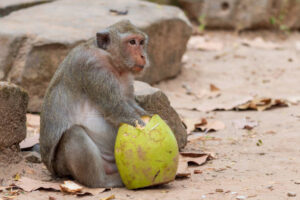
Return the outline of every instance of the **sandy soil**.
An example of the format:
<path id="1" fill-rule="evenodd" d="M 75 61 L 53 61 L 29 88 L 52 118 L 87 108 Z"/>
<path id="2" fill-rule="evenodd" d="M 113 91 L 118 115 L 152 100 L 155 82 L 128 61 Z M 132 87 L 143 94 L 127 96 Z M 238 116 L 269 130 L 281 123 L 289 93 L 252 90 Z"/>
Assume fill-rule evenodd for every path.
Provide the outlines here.
<path id="1" fill-rule="evenodd" d="M 187 148 L 208 152 L 214 152 L 217 157 L 202 166 L 189 168 L 192 173 L 194 169 L 202 170 L 202 174 L 192 174 L 190 178 L 177 180 L 166 185 L 148 189 L 130 191 L 123 188 L 113 189 L 95 196 L 81 197 L 81 199 L 100 199 L 114 194 L 117 199 L 155 200 L 162 199 L 182 199 L 195 200 L 204 199 L 215 200 L 219 199 L 226 200 L 238 199 L 271 200 L 300 199 L 300 104 L 295 103 L 287 107 L 276 108 L 265 111 L 211 111 L 215 108 L 224 107 L 254 96 L 298 100 L 300 95 L 300 47 L 296 47 L 300 39 L 300 33 L 292 33 L 287 36 L 280 35 L 268 32 L 255 32 L 238 35 L 228 32 L 207 32 L 204 36 L 206 47 L 213 46 L 212 50 L 207 50 L 202 51 L 189 48 L 184 59 L 185 63 L 182 72 L 177 78 L 163 82 L 155 86 L 166 92 L 171 102 L 187 125 L 189 130 L 193 130 L 193 124 L 199 121 L 203 118 L 220 120 L 225 123 L 226 128 L 216 132 L 208 133 L 206 141 L 193 141 L 188 143 Z M 49 173 L 42 164 L 27 163 L 23 160 L 19 164 L 0 166 L 0 173 L 2 180 L 0 186 L 9 184 L 12 180 L 12 176 L 17 173 L 29 177 L 41 180 L 51 180 Z M 19 194 L 15 199 L 49 199 L 50 195 L 56 199 L 77 199 L 78 197 L 63 194 L 59 192 L 39 191 Z M 257 122 L 258 126 L 250 130 L 240 129 L 235 126 L 234 122 L 246 118 Z M 262 37 L 264 41 L 262 45 L 256 45 L 250 42 L 250 46 L 243 45 L 245 38 L 251 41 L 257 37 Z M 212 83 L 220 89 L 219 95 L 213 95 L 209 88 Z M 295 193 L 296 197 L 289 197 L 288 192 Z"/>

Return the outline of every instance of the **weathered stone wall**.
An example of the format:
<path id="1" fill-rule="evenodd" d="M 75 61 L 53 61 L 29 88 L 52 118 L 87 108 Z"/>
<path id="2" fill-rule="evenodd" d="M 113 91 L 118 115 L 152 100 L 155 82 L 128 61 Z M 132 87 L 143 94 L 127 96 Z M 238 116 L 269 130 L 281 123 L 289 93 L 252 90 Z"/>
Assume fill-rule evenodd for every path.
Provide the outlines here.
<path id="1" fill-rule="evenodd" d="M 200 21 L 205 24 L 207 28 L 225 28 L 241 30 L 245 29 L 270 28 L 277 28 L 282 30 L 295 29 L 300 29 L 300 1 L 296 0 L 178 0 L 181 6 L 186 12 L 190 19 L 194 21 Z"/>

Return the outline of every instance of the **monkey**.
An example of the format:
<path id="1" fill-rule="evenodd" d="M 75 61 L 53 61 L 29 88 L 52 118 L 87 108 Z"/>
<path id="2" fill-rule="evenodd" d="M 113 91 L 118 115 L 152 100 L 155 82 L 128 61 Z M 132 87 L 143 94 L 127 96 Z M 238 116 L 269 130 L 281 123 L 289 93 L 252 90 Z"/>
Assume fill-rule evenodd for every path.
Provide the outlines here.
<path id="1" fill-rule="evenodd" d="M 134 126 L 138 125 L 143 126 L 145 125 L 141 117 L 149 114 L 135 102 L 133 82 L 134 77 L 140 75 L 149 65 L 147 52 L 148 36 L 127 20 L 123 20 L 95 34 L 93 38 L 71 50 L 56 71 L 46 91 L 41 111 L 40 142 L 40 149 L 42 160 L 52 174 L 61 177 L 70 176 L 80 183 L 89 187 L 122 187 L 123 184 L 115 162 L 114 153 L 114 146 L 118 128 L 123 122 Z"/>

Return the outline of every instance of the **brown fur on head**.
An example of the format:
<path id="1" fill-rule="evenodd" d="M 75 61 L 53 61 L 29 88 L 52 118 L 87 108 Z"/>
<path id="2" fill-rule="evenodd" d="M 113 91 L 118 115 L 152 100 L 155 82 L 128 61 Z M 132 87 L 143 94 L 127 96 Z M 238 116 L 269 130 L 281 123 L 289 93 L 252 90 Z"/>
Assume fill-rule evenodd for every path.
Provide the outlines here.
<path id="1" fill-rule="evenodd" d="M 96 34 L 97 43 L 98 47 L 106 51 L 110 54 L 112 63 L 118 71 L 129 71 L 134 74 L 140 73 L 144 68 L 148 67 L 149 63 L 147 54 L 147 50 L 148 36 L 136 27 L 128 20 L 124 20 L 119 22 Z"/>

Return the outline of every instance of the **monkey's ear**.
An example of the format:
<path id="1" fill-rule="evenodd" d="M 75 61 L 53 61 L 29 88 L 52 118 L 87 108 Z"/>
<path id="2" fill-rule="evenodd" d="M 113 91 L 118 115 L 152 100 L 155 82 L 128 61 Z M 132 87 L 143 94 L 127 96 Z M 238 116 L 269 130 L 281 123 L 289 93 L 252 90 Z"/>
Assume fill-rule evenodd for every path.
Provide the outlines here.
<path id="1" fill-rule="evenodd" d="M 96 36 L 97 42 L 98 47 L 103 49 L 107 49 L 107 45 L 108 46 L 110 42 L 110 38 L 109 31 L 107 30 L 103 30 L 105 31 L 97 32 Z"/>

